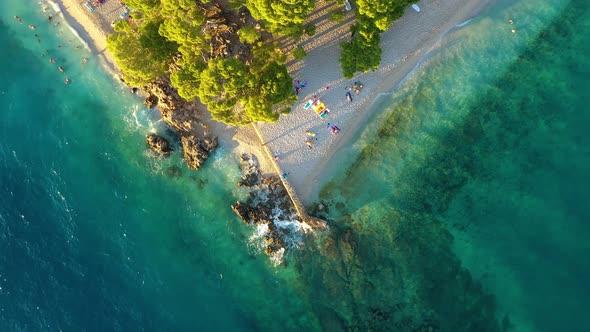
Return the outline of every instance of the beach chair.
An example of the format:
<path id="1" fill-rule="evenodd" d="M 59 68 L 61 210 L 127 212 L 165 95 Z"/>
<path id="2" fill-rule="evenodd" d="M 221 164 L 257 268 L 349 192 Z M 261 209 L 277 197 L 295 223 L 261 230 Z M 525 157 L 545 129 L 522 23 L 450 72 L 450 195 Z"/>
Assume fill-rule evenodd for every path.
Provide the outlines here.
<path id="1" fill-rule="evenodd" d="M 91 12 L 93 12 L 95 8 L 91 5 L 90 1 L 86 1 L 88 2 L 85 2 L 85 7 Z"/>

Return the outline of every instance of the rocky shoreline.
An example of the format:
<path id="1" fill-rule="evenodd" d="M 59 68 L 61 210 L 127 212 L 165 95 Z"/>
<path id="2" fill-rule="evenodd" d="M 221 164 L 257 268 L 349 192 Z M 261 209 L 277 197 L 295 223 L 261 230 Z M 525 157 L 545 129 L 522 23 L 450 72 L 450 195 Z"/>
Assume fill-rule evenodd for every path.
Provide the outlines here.
<path id="1" fill-rule="evenodd" d="M 277 263 L 281 262 L 284 255 L 288 250 L 296 248 L 300 243 L 304 234 L 312 230 L 312 226 L 306 223 L 297 212 L 280 178 L 276 175 L 262 175 L 256 157 L 250 154 L 245 153 L 240 156 L 241 179 L 237 185 L 251 189 L 248 198 L 243 201 L 239 201 L 232 205 L 232 209 L 240 218 L 246 224 L 259 226 L 264 232 L 265 253 Z"/>
<path id="2" fill-rule="evenodd" d="M 250 189 L 249 195 L 246 200 L 237 202 L 230 207 L 244 223 L 262 227 L 264 234 L 264 252 L 277 264 L 283 261 L 284 254 L 290 249 L 296 248 L 303 239 L 303 235 L 312 229 L 314 225 L 308 225 L 298 213 L 280 178 L 275 174 L 263 176 L 257 159 L 253 154 L 245 153 L 240 156 L 241 180 L 236 185 Z M 195 102 L 187 102 L 178 95 L 176 89 L 172 87 L 168 76 L 164 76 L 141 90 L 146 94 L 145 103 L 150 108 L 157 107 L 163 119 L 177 134 L 183 151 L 183 156 L 189 169 L 197 170 L 203 165 L 218 145 L 218 137 L 210 134 L 208 127 L 199 116 L 200 111 Z M 149 148 L 159 155 L 167 156 L 173 151 L 172 144 L 164 137 L 154 133 L 146 135 L 146 142 Z"/>
<path id="3" fill-rule="evenodd" d="M 188 102 L 179 96 L 177 90 L 171 85 L 168 74 L 147 85 L 143 90 L 147 95 L 145 102 L 148 108 L 157 107 L 164 121 L 179 135 L 185 161 L 190 169 L 199 169 L 203 165 L 210 155 L 218 146 L 218 138 L 215 136 L 211 136 L 207 126 L 198 115 L 200 112 L 195 102 Z M 146 138 L 147 145 L 157 153 L 163 155 L 168 155 L 172 149 L 169 142 L 164 138 L 155 134 L 149 134 Z"/>

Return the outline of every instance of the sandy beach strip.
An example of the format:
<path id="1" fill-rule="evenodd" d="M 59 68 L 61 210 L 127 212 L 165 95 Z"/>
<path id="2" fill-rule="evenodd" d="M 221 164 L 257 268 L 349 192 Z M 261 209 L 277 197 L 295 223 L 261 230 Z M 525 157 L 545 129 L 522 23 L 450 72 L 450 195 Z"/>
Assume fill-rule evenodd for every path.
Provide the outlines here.
<path id="1" fill-rule="evenodd" d="M 334 154 L 346 144 L 350 144 L 350 140 L 371 115 L 371 105 L 379 94 L 390 92 L 412 72 L 422 56 L 438 45 L 442 36 L 457 25 L 471 18 L 488 5 L 488 0 L 425 0 L 418 3 L 421 8 L 419 13 L 409 7 L 402 18 L 395 22 L 389 30 L 381 35 L 382 58 L 381 65 L 377 71 L 357 75 L 351 79 L 344 79 L 338 60 L 340 56 L 339 40 L 346 40 L 350 36 L 333 35 L 334 42 L 319 45 L 302 43 L 308 54 L 302 62 L 293 64 L 291 73 L 294 79 L 306 82 L 306 86 L 299 92 L 299 99 L 290 114 L 282 116 L 275 124 L 260 123 L 256 124 L 264 142 L 267 156 L 278 153 L 280 170 L 288 174 L 288 180 L 305 205 L 315 201 L 331 165 L 330 161 Z M 305 110 L 303 104 L 317 96 L 332 111 L 323 120 L 311 109 Z M 352 90 L 353 101 L 349 102 L 346 97 L 347 87 L 352 87 L 355 81 L 360 81 L 365 86 L 358 95 Z M 313 145 L 310 150 L 306 144 L 308 130 L 314 132 Z M 328 124 L 338 126 L 342 131 L 337 135 L 331 134 Z M 318 21 L 318 31 L 333 32 L 334 29 L 322 29 Z"/>
<path id="2" fill-rule="evenodd" d="M 106 48 L 106 38 L 113 30 L 111 23 L 121 17 L 118 15 L 124 11 L 124 7 L 118 0 L 107 0 L 91 12 L 85 5 L 86 1 L 78 0 L 51 0 L 47 2 L 56 4 L 67 22 L 86 43 L 94 55 L 98 56 L 112 73 L 119 73 L 113 58 Z"/>

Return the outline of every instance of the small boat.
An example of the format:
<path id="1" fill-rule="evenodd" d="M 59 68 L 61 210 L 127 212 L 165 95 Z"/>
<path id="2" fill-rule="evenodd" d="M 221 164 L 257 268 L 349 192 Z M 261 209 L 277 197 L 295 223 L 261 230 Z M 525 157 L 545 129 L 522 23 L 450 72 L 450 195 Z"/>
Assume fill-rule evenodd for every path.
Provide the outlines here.
<path id="1" fill-rule="evenodd" d="M 412 6 L 411 6 L 416 12 L 420 12 L 420 7 L 416 4 L 412 4 Z"/>

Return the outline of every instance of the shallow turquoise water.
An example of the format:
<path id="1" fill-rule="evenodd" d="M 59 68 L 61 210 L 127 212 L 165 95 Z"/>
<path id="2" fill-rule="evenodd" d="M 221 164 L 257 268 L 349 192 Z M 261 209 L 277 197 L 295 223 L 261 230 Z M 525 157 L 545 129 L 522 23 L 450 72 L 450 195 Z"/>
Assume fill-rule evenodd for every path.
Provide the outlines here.
<path id="1" fill-rule="evenodd" d="M 590 234 L 587 186 L 590 179 L 590 140 L 586 134 L 590 117 L 587 106 L 590 101 L 589 63 L 590 45 L 589 5 L 583 1 L 529 1 L 512 3 L 497 3 L 482 16 L 445 36 L 444 46 L 428 55 L 417 72 L 397 91 L 381 103 L 381 115 L 372 122 L 373 126 L 361 133 L 352 150 L 358 151 L 353 164 L 324 189 L 322 196 L 330 205 L 330 213 L 343 215 L 341 229 L 352 229 L 358 242 L 368 233 L 389 234 L 358 245 L 368 250 L 387 246 L 393 253 L 364 257 L 364 264 L 389 261 L 392 266 L 405 263 L 422 244 L 417 239 L 409 249 L 397 233 L 416 227 L 411 233 L 440 242 L 439 251 L 430 248 L 413 262 L 425 266 L 388 278 L 398 284 L 431 276 L 430 265 L 442 260 L 453 266 L 453 255 L 483 288 L 470 294 L 476 300 L 488 293 L 496 298 L 488 308 L 499 319 L 501 326 L 517 331 L 544 331 L 589 330 L 590 326 L 585 317 L 586 302 L 590 294 L 587 238 Z M 413 294 L 421 301 L 430 301 L 435 312 L 422 315 L 441 321 L 455 318 L 433 302 L 445 288 L 457 287 L 467 289 L 468 281 L 458 286 L 453 272 L 444 277 L 436 276 L 430 294 L 421 294 L 412 287 L 398 286 L 400 292 Z M 486 312 L 481 309 L 465 311 L 456 318 L 468 320 Z M 376 272 L 366 269 L 361 274 L 372 283 L 382 279 Z M 447 306 L 461 297 L 446 298 Z M 440 240 L 452 234 L 453 240 Z"/>
<path id="2" fill-rule="evenodd" d="M 342 151 L 342 169 L 320 194 L 328 207 L 331 230 L 308 237 L 307 246 L 287 258 L 285 264 L 275 268 L 260 251 L 251 228 L 241 225 L 228 206 L 244 193 L 233 188 L 238 176 L 237 160 L 221 146 L 203 170 L 188 172 L 177 153 L 168 159 L 158 159 L 145 152 L 144 136 L 151 131 L 166 132 L 156 114 L 143 108 L 140 100 L 106 73 L 64 26 L 49 26 L 40 7 L 14 0 L 0 3 L 0 41 L 3 84 L 0 88 L 0 253 L 0 331 L 168 331 L 221 330 L 225 331 L 380 330 L 415 331 L 432 325 L 442 331 L 539 331 L 590 330 L 584 318 L 585 300 L 590 296 L 588 256 L 589 221 L 584 184 L 590 183 L 588 125 L 590 42 L 588 6 L 583 0 L 545 0 L 498 2 L 476 19 L 444 36 L 442 47 L 431 52 L 405 84 L 384 100 L 370 126 L 360 133 L 349 151 Z M 63 74 L 41 54 L 47 50 L 67 71 Z M 181 177 L 166 176 L 169 166 L 180 166 Z M 510 33 L 509 17 L 514 19 L 515 34 Z M 69 87 L 62 83 L 65 75 L 73 79 Z M 11 16 L 20 15 L 26 23 L 21 25 Z M 38 27 L 33 32 L 25 26 L 31 22 Z"/>

